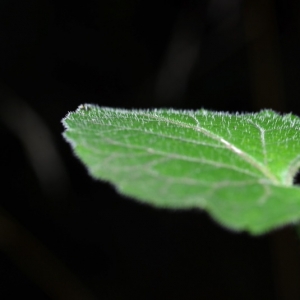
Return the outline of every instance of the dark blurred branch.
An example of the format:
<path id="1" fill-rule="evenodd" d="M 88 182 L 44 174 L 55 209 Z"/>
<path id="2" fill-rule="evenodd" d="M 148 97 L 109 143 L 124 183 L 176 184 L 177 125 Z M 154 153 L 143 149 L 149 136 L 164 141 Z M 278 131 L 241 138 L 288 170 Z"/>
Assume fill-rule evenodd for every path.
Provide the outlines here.
<path id="1" fill-rule="evenodd" d="M 240 27 L 241 15 L 241 8 L 243 0 L 207 0 L 195 2 L 191 1 L 184 2 L 184 7 L 182 7 L 175 23 L 168 47 L 158 73 L 155 85 L 155 96 L 162 104 L 167 103 L 184 98 L 190 78 L 198 62 L 199 62 L 202 74 L 211 70 L 237 52 L 241 47 L 243 41 Z M 212 56 L 205 54 L 201 57 L 201 50 L 208 50 L 214 54 Z"/>
<path id="2" fill-rule="evenodd" d="M 253 105 L 254 109 L 270 108 L 281 112 L 285 110 L 284 101 L 284 87 L 281 66 L 280 48 L 276 20 L 275 4 L 273 0 L 249 0 L 245 2 L 245 13 L 244 22 L 246 39 L 248 43 L 249 63 L 251 74 L 253 93 Z M 296 234 L 291 229 L 287 228 L 276 232 L 271 235 L 271 244 L 275 277 L 274 279 L 278 295 L 278 299 L 287 300 L 296 300 L 300 299 L 300 262 L 299 258 L 300 250 L 299 241 L 296 240 Z"/>
<path id="3" fill-rule="evenodd" d="M 249 65 L 251 74 L 251 84 L 252 82 L 254 108 L 258 109 L 265 108 L 271 108 L 280 111 L 284 111 L 284 90 L 282 73 L 281 68 L 280 50 L 279 45 L 277 24 L 276 23 L 276 14 L 273 0 L 262 1 L 258 0 L 245 1 L 244 16 L 245 39 L 248 44 Z"/>
<path id="4" fill-rule="evenodd" d="M 45 123 L 42 119 L 26 102 L 16 95 L 6 87 L 0 84 L 0 95 L 1 99 L 0 110 L 0 120 L 20 139 L 31 165 L 35 172 L 38 180 L 43 191 L 48 198 L 55 199 L 61 199 L 65 197 L 70 187 L 70 183 L 68 175 L 58 151 L 56 148 L 54 140 L 50 131 Z"/>
<path id="5" fill-rule="evenodd" d="M 199 10 L 200 4 L 195 8 L 188 5 L 187 3 L 187 8 L 181 10 L 177 18 L 170 41 L 156 80 L 155 89 L 155 96 L 162 103 L 167 103 L 182 98 L 186 90 L 189 78 L 199 56 L 200 48 L 201 31 L 203 24 Z"/>
<path id="6" fill-rule="evenodd" d="M 52 299 L 57 300 L 95 300 L 97 299 L 72 272 L 44 246 L 9 214 L 0 208 L 0 250 L 6 254 L 22 271 Z"/>

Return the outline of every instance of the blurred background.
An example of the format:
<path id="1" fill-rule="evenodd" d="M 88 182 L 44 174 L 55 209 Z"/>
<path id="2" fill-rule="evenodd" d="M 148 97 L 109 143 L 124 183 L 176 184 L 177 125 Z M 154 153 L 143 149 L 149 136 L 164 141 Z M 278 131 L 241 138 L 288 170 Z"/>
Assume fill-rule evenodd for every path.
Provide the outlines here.
<path id="1" fill-rule="evenodd" d="M 234 112 L 253 112 L 265 108 L 300 115 L 299 95 L 300 91 L 300 2 L 296 0 L 187 0 L 161 1 L 119 0 L 111 1 L 89 0 L 78 2 L 67 0 L 2 0 L 0 4 L 0 110 L 1 166 L 2 172 L 0 204 L 0 299 L 12 299 L 27 296 L 33 299 L 185 299 L 189 300 L 198 299 L 300 299 L 300 242 L 290 227 L 259 237 L 231 232 L 215 224 L 205 213 L 198 211 L 172 212 L 154 209 L 118 195 L 111 185 L 92 180 L 62 137 L 61 118 L 84 102 L 103 106 L 129 108 L 169 107 L 191 109 L 202 108 Z"/>

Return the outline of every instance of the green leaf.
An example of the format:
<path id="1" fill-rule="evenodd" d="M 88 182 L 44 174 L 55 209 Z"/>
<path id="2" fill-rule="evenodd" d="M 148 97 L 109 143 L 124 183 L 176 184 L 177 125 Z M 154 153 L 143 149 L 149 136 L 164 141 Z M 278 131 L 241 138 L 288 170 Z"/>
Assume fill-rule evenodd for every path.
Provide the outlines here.
<path id="1" fill-rule="evenodd" d="M 203 110 L 191 111 L 166 109 L 138 110 L 115 109 L 82 104 L 75 112 L 69 113 L 63 121 L 66 130 L 64 136 L 71 144 L 76 154 L 88 168 L 90 174 L 95 178 L 112 182 L 121 193 L 157 207 L 176 209 L 200 208 L 206 210 L 216 221 L 233 230 L 244 230 L 254 234 L 261 234 L 278 227 L 300 221 L 300 190 L 298 186 L 293 186 L 293 179 L 300 165 L 300 119 L 292 114 L 282 116 L 270 110 L 264 110 L 255 114 L 233 114 Z"/>

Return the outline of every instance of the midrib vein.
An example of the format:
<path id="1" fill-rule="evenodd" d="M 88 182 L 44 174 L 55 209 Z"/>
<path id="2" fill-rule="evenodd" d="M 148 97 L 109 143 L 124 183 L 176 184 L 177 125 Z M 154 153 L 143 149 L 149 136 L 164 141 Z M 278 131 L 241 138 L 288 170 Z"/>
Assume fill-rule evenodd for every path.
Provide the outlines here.
<path id="1" fill-rule="evenodd" d="M 153 115 L 145 113 L 140 113 L 140 114 L 159 121 L 169 122 L 170 123 L 179 126 L 192 129 L 196 131 L 198 131 L 211 138 L 222 143 L 226 148 L 230 150 L 234 153 L 239 156 L 246 162 L 257 169 L 265 176 L 274 182 L 272 183 L 279 184 L 279 182 L 277 178 L 270 172 L 268 168 L 265 167 L 258 162 L 252 157 L 243 151 L 239 148 L 233 145 L 229 142 L 223 138 L 216 134 L 211 132 L 206 129 L 202 127 L 198 127 L 191 125 L 178 121 L 155 115 Z"/>

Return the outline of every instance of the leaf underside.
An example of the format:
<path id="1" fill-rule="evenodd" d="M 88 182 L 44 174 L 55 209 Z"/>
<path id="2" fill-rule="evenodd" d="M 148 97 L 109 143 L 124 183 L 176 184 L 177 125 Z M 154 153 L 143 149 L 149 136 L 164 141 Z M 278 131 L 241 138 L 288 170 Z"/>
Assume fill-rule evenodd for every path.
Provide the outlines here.
<path id="1" fill-rule="evenodd" d="M 115 109 L 90 105 L 81 105 L 76 112 L 69 113 L 63 120 L 65 128 L 64 136 L 72 146 L 75 153 L 87 167 L 90 174 L 95 178 L 113 183 L 119 192 L 144 202 L 158 207 L 174 209 L 200 208 L 206 211 L 218 222 L 228 228 L 239 231 L 243 230 L 255 234 L 261 234 L 284 225 L 298 222 L 300 218 L 300 190 L 298 186 L 293 186 L 293 179 L 300 165 L 300 119 L 292 114 L 280 115 L 270 110 L 264 110 L 258 113 L 233 114 L 203 110 L 191 111 L 166 109 L 138 110 Z"/>

